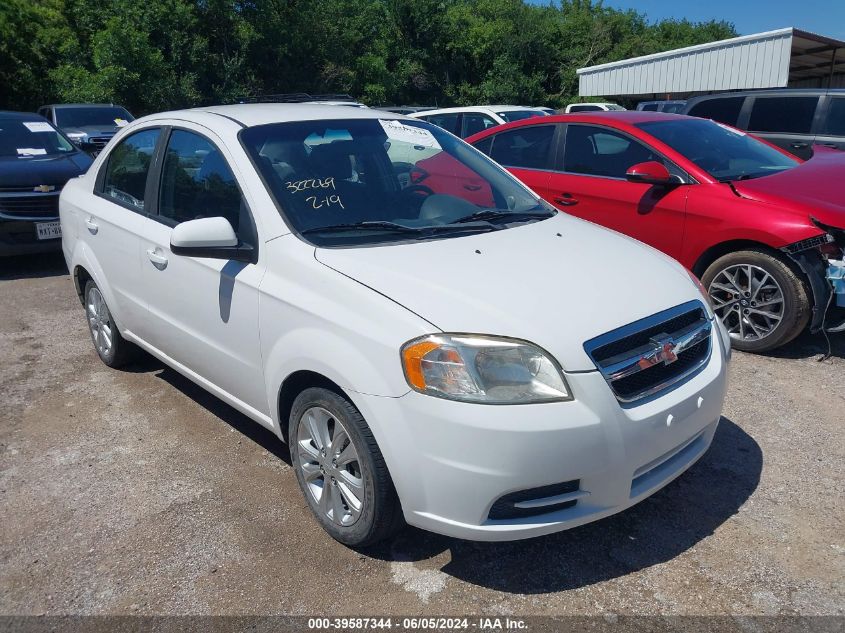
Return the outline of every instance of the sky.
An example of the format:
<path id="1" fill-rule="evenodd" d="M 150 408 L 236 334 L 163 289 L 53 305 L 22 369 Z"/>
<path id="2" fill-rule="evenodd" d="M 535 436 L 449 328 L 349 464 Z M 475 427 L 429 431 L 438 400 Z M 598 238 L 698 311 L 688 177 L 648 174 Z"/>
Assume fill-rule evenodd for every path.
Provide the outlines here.
<path id="1" fill-rule="evenodd" d="M 845 0 L 604 0 L 605 6 L 623 9 L 633 9 L 646 14 L 650 22 L 667 18 L 686 18 L 692 21 L 725 20 L 733 23 L 741 36 L 790 26 L 834 38 L 845 40 Z M 544 0 L 532 0 L 536 3 L 544 4 Z"/>

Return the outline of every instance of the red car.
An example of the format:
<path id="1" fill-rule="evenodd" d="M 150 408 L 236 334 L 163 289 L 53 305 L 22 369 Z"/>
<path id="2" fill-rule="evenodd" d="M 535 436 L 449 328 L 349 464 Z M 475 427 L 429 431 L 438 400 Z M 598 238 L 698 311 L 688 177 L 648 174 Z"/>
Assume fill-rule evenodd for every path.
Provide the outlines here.
<path id="1" fill-rule="evenodd" d="M 698 276 L 709 293 L 714 309 L 727 327 L 737 349 L 760 352 L 772 349 L 793 339 L 809 325 L 812 331 L 845 329 L 845 325 L 835 325 L 845 314 L 845 292 L 840 281 L 845 240 L 845 153 L 825 150 L 806 162 L 738 130 L 708 120 L 655 112 L 604 112 L 528 119 L 481 132 L 465 140 L 504 166 L 556 208 L 642 240 L 678 260 Z M 642 283 L 646 280 L 625 279 L 625 262 L 620 261 L 618 279 L 604 280 L 610 293 L 616 283 Z M 613 253 L 597 253 L 596 257 L 613 257 Z"/>

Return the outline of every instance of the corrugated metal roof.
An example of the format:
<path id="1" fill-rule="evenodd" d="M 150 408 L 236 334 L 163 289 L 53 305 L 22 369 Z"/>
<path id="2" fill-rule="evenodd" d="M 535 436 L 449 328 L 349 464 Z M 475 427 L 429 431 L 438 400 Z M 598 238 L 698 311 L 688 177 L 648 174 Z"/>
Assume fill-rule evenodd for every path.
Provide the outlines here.
<path id="1" fill-rule="evenodd" d="M 839 48 L 845 48 L 845 43 L 789 27 L 773 31 L 745 36 L 579 69 L 579 95 L 584 96 L 642 95 L 655 94 L 677 94 L 743 89 L 786 87 L 790 81 L 803 80 L 825 77 L 830 74 L 831 55 Z M 836 58 L 836 72 L 845 67 L 845 51 L 840 51 L 840 57 Z"/>

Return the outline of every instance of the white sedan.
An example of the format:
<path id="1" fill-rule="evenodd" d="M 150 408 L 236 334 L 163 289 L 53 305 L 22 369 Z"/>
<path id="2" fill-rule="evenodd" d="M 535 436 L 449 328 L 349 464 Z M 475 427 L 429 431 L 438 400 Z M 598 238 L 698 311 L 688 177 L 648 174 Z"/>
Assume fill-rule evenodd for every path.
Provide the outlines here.
<path id="1" fill-rule="evenodd" d="M 163 113 L 142 118 L 123 128 L 84 175 L 67 183 L 60 202 L 64 254 L 84 308 L 96 352 L 107 366 L 119 367 L 140 347 L 287 441 L 299 485 L 319 524 L 340 542 L 357 547 L 386 538 L 406 522 L 439 533 L 479 540 L 518 539 L 565 529 L 615 513 L 644 499 L 681 474 L 706 451 L 717 428 L 725 392 L 729 340 L 693 278 L 676 262 L 633 240 L 555 211 L 487 157 L 434 125 L 369 109 L 303 104 L 248 104 Z"/>

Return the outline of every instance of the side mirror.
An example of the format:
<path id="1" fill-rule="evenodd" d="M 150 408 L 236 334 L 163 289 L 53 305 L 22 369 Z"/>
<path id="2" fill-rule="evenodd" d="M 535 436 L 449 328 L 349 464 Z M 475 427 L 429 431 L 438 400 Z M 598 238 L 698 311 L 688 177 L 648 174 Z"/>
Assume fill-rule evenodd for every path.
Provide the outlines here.
<path id="1" fill-rule="evenodd" d="M 626 178 L 629 182 L 633 182 L 657 185 L 666 185 L 679 184 L 678 180 L 673 176 L 663 164 L 656 161 L 648 161 L 631 166 L 626 173 Z"/>
<path id="2" fill-rule="evenodd" d="M 223 217 L 211 217 L 183 222 L 176 226 L 171 233 L 170 249 L 174 255 L 254 262 L 254 249 L 250 246 L 240 243 L 229 221 Z"/>

